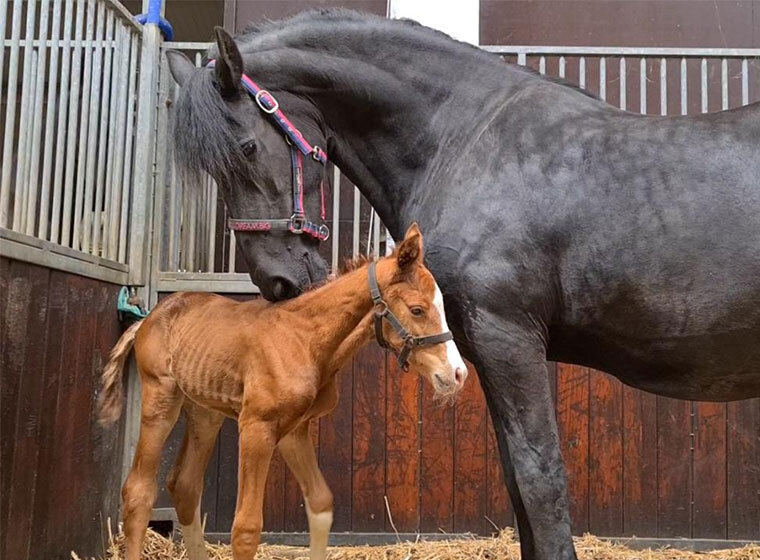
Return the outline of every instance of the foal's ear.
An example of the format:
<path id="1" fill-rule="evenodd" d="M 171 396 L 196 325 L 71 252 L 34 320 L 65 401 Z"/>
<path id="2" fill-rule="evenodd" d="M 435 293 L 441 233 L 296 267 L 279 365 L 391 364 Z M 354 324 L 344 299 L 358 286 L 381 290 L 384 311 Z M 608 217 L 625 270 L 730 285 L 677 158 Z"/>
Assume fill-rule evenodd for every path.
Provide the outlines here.
<path id="1" fill-rule="evenodd" d="M 192 74 L 196 71 L 196 67 L 185 54 L 174 50 L 168 50 L 166 53 L 168 63 L 170 71 L 174 79 L 180 86 L 184 86 L 187 82 Z"/>
<path id="2" fill-rule="evenodd" d="M 243 63 L 241 54 L 233 38 L 220 26 L 215 26 L 216 41 L 219 53 L 219 57 L 215 63 L 215 74 L 223 95 L 228 95 L 238 92 L 241 78 L 243 71 Z"/>
<path id="3" fill-rule="evenodd" d="M 407 269 L 413 265 L 422 263 L 424 250 L 422 235 L 416 221 L 408 229 L 402 242 L 398 247 L 397 260 L 399 268 L 403 270 Z"/>

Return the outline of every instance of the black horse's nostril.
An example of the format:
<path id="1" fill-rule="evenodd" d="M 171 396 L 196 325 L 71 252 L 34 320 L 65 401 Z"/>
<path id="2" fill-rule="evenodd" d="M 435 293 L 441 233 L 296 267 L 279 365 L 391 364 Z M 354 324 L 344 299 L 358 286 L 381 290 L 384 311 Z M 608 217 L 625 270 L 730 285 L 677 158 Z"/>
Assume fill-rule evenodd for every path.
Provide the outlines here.
<path id="1" fill-rule="evenodd" d="M 296 297 L 300 292 L 299 288 L 291 281 L 285 278 L 280 277 L 273 280 L 272 285 L 272 295 L 275 301 L 280 301 Z"/>

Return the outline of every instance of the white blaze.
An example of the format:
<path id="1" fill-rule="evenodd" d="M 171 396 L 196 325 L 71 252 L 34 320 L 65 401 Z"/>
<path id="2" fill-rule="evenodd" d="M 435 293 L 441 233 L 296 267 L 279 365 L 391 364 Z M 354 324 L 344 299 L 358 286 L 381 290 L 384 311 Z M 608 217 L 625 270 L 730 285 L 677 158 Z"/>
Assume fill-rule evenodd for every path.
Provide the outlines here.
<path id="1" fill-rule="evenodd" d="M 456 345 L 453 340 L 445 342 L 447 359 L 452 371 L 456 371 L 457 368 L 461 368 L 464 371 L 466 371 L 466 366 L 460 354 Z M 446 318 L 442 294 L 436 282 L 435 289 L 435 294 L 433 302 L 438 311 L 441 318 L 442 333 L 449 331 Z"/>

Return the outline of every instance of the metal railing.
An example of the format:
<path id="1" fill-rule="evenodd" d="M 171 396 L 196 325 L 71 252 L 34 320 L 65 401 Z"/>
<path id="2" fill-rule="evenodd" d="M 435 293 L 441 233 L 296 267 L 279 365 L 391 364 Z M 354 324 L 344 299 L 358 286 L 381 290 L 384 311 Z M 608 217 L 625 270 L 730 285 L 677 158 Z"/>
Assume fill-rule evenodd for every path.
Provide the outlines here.
<path id="1" fill-rule="evenodd" d="M 0 62 L 2 82 L 2 172 L 0 176 L 0 232 L 4 251 L 13 244 L 16 252 L 43 250 L 34 260 L 46 265 L 46 254 L 109 268 L 123 274 L 106 276 L 124 281 L 128 263 L 130 206 L 134 177 L 134 140 L 139 62 L 142 28 L 116 0 L 63 0 L 15 1 L 1 0 L 0 5 L 0 28 L 4 33 Z"/>
<path id="2" fill-rule="evenodd" d="M 643 114 L 687 114 L 727 109 L 760 100 L 760 49 L 657 48 L 602 47 L 509 46 L 484 46 L 483 49 L 500 55 L 523 66 L 530 66 L 541 73 L 567 79 L 625 110 L 637 111 Z M 629 101 L 637 97 L 638 105 Z"/>

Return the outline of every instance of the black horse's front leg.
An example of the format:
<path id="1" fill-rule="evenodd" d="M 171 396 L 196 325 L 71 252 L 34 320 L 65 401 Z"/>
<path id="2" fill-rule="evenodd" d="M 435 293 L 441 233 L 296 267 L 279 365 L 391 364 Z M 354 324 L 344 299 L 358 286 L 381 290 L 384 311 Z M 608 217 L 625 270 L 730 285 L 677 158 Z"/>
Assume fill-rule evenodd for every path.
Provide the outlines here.
<path id="1" fill-rule="evenodd" d="M 517 519 L 523 560 L 576 560 L 572 539 L 566 488 L 566 477 L 559 447 L 558 434 L 545 361 L 545 352 L 539 338 L 530 332 L 504 324 L 496 325 L 490 322 L 488 329 L 474 328 L 467 334 L 474 351 L 475 362 L 487 400 L 499 446 L 506 481 Z"/>

